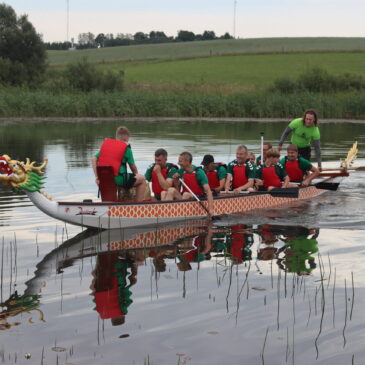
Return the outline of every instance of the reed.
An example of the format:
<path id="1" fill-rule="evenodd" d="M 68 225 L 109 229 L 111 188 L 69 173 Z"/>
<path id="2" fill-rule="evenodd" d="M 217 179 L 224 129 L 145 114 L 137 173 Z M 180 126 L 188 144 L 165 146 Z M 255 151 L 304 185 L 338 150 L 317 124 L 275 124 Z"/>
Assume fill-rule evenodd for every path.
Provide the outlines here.
<path id="1" fill-rule="evenodd" d="M 204 117 L 230 117 L 239 118 L 243 117 L 262 118 L 288 118 L 294 115 L 300 115 L 309 105 L 317 110 L 322 118 L 347 118 L 358 119 L 365 118 L 365 94 L 360 92 L 345 92 L 333 94 L 309 93 L 305 92 L 295 93 L 288 95 L 268 91 L 226 94 L 208 94 L 200 92 L 181 92 L 177 91 L 165 92 L 136 91 L 112 92 L 93 91 L 89 93 L 77 92 L 66 92 L 58 93 L 45 90 L 32 90 L 24 88 L 0 88 L 0 117 L 143 117 L 192 117 L 197 118 Z"/>

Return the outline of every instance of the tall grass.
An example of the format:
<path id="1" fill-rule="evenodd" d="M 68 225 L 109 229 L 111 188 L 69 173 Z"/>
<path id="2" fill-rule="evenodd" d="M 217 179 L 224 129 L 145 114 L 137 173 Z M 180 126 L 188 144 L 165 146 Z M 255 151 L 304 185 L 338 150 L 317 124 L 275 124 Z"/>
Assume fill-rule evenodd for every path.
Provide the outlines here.
<path id="1" fill-rule="evenodd" d="M 0 117 L 159 117 L 218 117 L 287 118 L 299 115 L 308 107 L 315 108 L 323 118 L 344 118 L 365 119 L 365 94 L 360 92 L 354 92 L 330 94 L 312 94 L 303 92 L 286 95 L 271 92 L 237 93 L 223 95 L 215 94 L 171 92 L 167 93 L 159 92 L 109 92 L 93 91 L 89 93 L 75 92 L 60 93 L 38 90 L 0 88 Z"/>

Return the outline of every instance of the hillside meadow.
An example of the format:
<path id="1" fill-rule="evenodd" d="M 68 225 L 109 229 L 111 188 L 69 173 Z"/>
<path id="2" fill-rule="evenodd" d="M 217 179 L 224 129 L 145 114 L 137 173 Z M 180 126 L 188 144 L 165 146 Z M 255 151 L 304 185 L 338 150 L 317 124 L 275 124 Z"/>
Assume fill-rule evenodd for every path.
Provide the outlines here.
<path id="1" fill-rule="evenodd" d="M 349 73 L 360 79 L 365 78 L 365 38 L 279 38 L 265 39 L 226 40 L 130 46 L 77 51 L 48 51 L 50 68 L 45 83 L 34 88 L 18 88 L 0 87 L 0 117 L 7 117 L 148 117 L 254 117 L 263 118 L 270 117 L 289 118 L 302 113 L 305 108 L 316 108 L 322 118 L 342 118 L 365 119 L 365 92 L 349 88 L 345 91 L 313 92 L 303 89 L 287 94 L 277 90 L 273 92 L 272 86 L 277 79 L 286 78 L 295 81 L 301 75 L 316 66 L 334 76 Z M 74 89 L 61 78 L 68 64 L 77 62 L 85 57 L 97 73 L 124 73 L 123 91 L 106 91 L 98 90 L 87 92 Z M 88 76 L 95 79 L 95 72 Z"/>
<path id="2" fill-rule="evenodd" d="M 62 65 L 86 57 L 92 62 L 101 62 L 151 60 L 162 60 L 216 56 L 231 54 L 285 53 L 300 52 L 315 52 L 354 51 L 365 52 L 365 38 L 353 38 L 320 37 L 316 38 L 274 38 L 240 39 L 203 41 L 138 45 L 71 51 L 47 51 L 50 65 Z"/>

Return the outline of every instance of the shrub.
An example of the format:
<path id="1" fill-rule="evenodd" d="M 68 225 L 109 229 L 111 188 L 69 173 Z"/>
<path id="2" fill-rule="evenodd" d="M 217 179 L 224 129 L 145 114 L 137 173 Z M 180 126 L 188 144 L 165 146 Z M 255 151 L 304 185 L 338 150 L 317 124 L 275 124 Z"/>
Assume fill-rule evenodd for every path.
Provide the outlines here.
<path id="1" fill-rule="evenodd" d="M 64 77 L 73 89 L 88 92 L 93 90 L 110 91 L 122 91 L 123 87 L 124 72 L 122 70 L 117 74 L 110 71 L 104 73 L 96 68 L 93 64 L 89 63 L 85 57 L 75 63 L 68 64 L 63 74 Z"/>

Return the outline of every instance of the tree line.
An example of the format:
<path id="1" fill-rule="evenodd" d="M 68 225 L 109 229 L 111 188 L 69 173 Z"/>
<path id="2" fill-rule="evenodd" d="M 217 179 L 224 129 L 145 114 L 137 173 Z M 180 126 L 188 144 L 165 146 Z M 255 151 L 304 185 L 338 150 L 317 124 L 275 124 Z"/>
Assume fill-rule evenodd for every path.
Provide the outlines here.
<path id="1" fill-rule="evenodd" d="M 77 43 L 71 42 L 46 42 L 45 46 L 47 50 L 66 50 L 72 47 L 79 49 L 122 46 L 142 44 L 167 43 L 172 42 L 209 41 L 207 40 L 223 39 L 232 39 L 233 37 L 227 32 L 223 35 L 218 37 L 214 31 L 205 30 L 202 34 L 196 34 L 193 32 L 185 30 L 180 30 L 176 37 L 168 36 L 162 31 L 150 31 L 149 33 L 137 32 L 135 34 L 123 33 L 117 33 L 115 36 L 109 32 L 108 34 L 100 33 L 96 36 L 90 32 L 79 34 Z"/>

